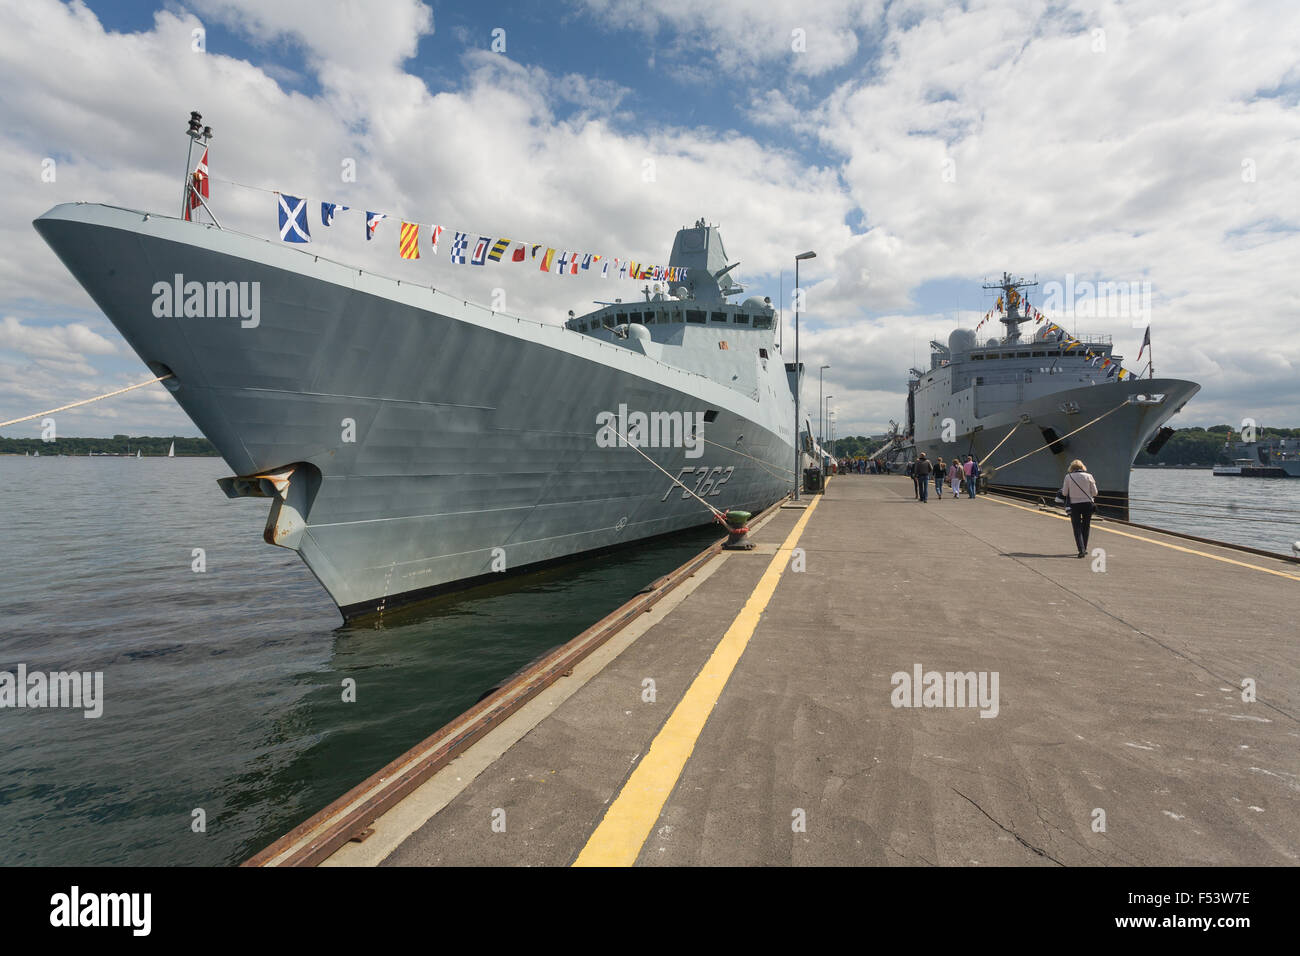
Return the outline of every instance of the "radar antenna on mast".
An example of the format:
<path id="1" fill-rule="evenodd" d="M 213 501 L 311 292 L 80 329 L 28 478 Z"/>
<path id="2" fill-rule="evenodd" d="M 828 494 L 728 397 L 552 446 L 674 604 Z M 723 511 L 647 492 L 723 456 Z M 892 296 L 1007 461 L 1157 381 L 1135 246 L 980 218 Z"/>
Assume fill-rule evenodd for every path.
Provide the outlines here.
<path id="1" fill-rule="evenodd" d="M 1027 319 L 1020 310 L 1025 301 L 1019 290 L 1038 286 L 1037 280 L 1027 280 L 1023 277 L 1013 277 L 1005 271 L 1000 282 L 983 284 L 984 290 L 1000 290 L 1002 294 L 999 300 L 1004 307 L 1004 316 L 998 320 L 1005 325 L 1007 330 L 1004 341 L 1009 344 L 1020 342 L 1019 325 Z"/>

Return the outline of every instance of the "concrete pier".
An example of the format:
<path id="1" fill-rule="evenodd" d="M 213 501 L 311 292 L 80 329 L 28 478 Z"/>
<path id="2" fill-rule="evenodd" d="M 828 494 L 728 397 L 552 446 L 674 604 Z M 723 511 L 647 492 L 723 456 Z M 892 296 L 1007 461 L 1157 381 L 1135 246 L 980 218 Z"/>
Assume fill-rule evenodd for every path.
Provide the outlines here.
<path id="1" fill-rule="evenodd" d="M 1094 525 L 1088 558 L 1078 560 L 1069 525 L 1060 515 L 998 497 L 914 500 L 910 478 L 850 475 L 832 479 L 826 493 L 774 512 L 751 533 L 755 551 L 717 553 L 619 633 L 396 801 L 376 801 L 374 818 L 324 860 L 325 865 L 1296 865 L 1300 846 L 1300 654 L 1294 617 L 1300 564 L 1106 522 Z M 290 859 L 285 841 L 258 861 Z"/>

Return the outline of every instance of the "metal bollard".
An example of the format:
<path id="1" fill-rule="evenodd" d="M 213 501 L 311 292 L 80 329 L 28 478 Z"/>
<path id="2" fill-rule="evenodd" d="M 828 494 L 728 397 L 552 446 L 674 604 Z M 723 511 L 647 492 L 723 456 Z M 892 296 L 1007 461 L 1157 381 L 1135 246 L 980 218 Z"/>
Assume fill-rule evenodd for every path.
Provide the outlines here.
<path id="1" fill-rule="evenodd" d="M 747 523 L 753 515 L 748 512 L 737 510 L 732 510 L 725 513 L 725 523 L 729 536 L 727 540 L 721 547 L 725 550 L 751 550 L 756 546 L 746 538 L 749 530 Z"/>

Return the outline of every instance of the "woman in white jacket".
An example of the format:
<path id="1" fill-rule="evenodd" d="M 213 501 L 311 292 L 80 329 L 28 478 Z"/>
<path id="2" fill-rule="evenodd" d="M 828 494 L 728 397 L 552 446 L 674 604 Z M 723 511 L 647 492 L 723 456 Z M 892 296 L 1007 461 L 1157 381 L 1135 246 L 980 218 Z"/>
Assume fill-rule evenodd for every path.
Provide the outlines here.
<path id="1" fill-rule="evenodd" d="M 1069 466 L 1060 494 L 1069 505 L 1072 526 L 1078 552 L 1077 557 L 1084 558 L 1087 552 L 1091 518 L 1095 510 L 1095 500 L 1099 492 L 1094 478 L 1086 470 L 1084 463 L 1076 458 Z"/>

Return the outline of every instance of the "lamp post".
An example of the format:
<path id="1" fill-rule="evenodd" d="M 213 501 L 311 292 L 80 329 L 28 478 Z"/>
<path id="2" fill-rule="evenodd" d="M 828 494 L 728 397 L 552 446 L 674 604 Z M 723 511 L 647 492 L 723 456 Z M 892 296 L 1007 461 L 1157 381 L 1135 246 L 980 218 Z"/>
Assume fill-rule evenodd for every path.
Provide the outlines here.
<path id="1" fill-rule="evenodd" d="M 795 256 L 795 275 L 794 306 L 795 342 L 796 346 L 794 366 L 795 380 L 794 458 L 794 500 L 799 500 L 801 477 L 800 473 L 801 453 L 799 437 L 800 421 L 800 403 L 801 381 L 799 357 L 799 306 L 802 293 L 799 283 L 799 261 L 815 258 L 817 254 L 813 251 L 808 251 Z"/>
<path id="2" fill-rule="evenodd" d="M 829 402 L 833 399 L 834 395 L 827 395 L 825 398 L 822 409 L 823 418 L 825 422 L 825 426 L 827 430 L 825 437 L 827 444 L 829 448 Z"/>
<path id="3" fill-rule="evenodd" d="M 818 443 L 821 444 L 825 441 L 825 424 L 823 412 L 822 396 L 823 386 L 823 372 L 832 366 L 826 365 L 822 365 L 819 370 L 819 422 Z"/>

